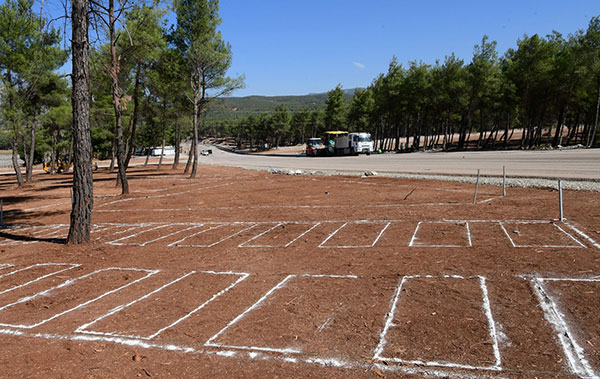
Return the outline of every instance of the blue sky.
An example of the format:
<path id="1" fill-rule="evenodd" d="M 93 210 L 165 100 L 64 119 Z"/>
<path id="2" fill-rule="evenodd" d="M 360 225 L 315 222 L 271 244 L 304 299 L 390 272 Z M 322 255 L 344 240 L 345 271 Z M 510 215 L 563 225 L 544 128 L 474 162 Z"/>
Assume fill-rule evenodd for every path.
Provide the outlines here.
<path id="1" fill-rule="evenodd" d="M 223 20 L 221 28 L 224 39 L 232 44 L 233 62 L 230 75 L 246 74 L 246 88 L 235 92 L 234 96 L 259 95 L 286 95 L 324 92 L 333 88 L 340 82 L 344 88 L 365 87 L 380 73 L 385 72 L 392 57 L 397 56 L 400 63 L 405 64 L 413 59 L 432 64 L 453 52 L 467 63 L 471 58 L 474 45 L 480 42 L 484 33 L 497 42 L 499 55 L 516 45 L 516 41 L 524 35 L 546 35 L 556 30 L 566 35 L 586 27 L 591 17 L 600 15 L 600 0 L 557 1 L 553 0 L 539 1 L 528 0 L 476 1 L 416 1 L 398 0 L 394 1 L 308 0 L 220 0 L 220 14 Z"/>
<path id="2" fill-rule="evenodd" d="M 245 75 L 246 88 L 236 91 L 232 96 L 263 95 L 288 95 L 327 92 L 339 83 L 345 88 L 367 87 L 378 74 L 386 72 L 389 63 L 394 55 L 402 65 L 414 60 L 432 64 L 453 52 L 467 63 L 471 60 L 474 45 L 479 43 L 484 33 L 497 42 L 500 56 L 509 48 L 515 47 L 518 38 L 537 33 L 544 36 L 556 30 L 565 35 L 587 28 L 590 18 L 600 15 L 600 0 L 519 0 L 461 0 L 432 0 L 428 1 L 382 0 L 220 0 L 220 12 L 223 22 L 220 28 L 224 39 L 232 45 L 233 59 L 230 76 Z M 48 18 L 56 17 L 64 0 L 44 0 Z M 64 67 L 63 71 L 70 71 L 70 67 Z"/>

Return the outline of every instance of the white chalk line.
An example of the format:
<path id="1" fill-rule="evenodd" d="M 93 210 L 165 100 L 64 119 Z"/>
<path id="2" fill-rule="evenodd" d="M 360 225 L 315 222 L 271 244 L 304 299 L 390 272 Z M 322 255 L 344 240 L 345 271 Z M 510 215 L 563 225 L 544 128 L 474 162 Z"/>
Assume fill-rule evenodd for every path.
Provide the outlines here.
<path id="1" fill-rule="evenodd" d="M 493 319 L 486 281 L 486 278 L 482 276 L 478 276 L 480 282 L 480 286 L 482 291 L 482 298 L 483 304 L 482 306 L 488 322 L 489 333 L 492 338 L 493 342 L 493 349 L 495 360 L 495 366 L 499 371 L 501 368 L 501 358 L 499 348 L 498 336 L 494 319 Z"/>
<path id="2" fill-rule="evenodd" d="M 141 271 L 146 272 L 148 274 L 131 282 L 112 290 L 106 292 L 101 295 L 62 312 L 56 314 L 46 319 L 33 324 L 26 325 L 16 324 L 0 323 L 0 326 L 27 329 L 32 329 L 71 312 L 84 307 L 104 297 L 121 290 L 145 279 L 159 272 L 161 270 L 152 270 L 133 268 L 127 268 L 109 267 L 111 268 L 100 269 L 74 279 L 68 280 L 61 284 L 40 292 L 31 296 L 24 297 L 12 303 L 0 307 L 0 312 L 12 306 L 26 302 L 41 296 L 48 296 L 53 291 L 71 285 L 77 281 L 94 275 L 101 272 L 113 270 L 122 271 Z"/>
<path id="3" fill-rule="evenodd" d="M 358 361 L 350 361 L 336 358 L 320 357 L 292 357 L 266 354 L 261 352 L 248 352 L 224 350 L 220 349 L 215 351 L 171 344 L 167 344 L 122 338 L 81 334 L 75 335 L 63 335 L 48 333 L 33 333 L 20 330 L 0 329 L 0 334 L 11 336 L 52 340 L 114 343 L 125 346 L 179 352 L 186 354 L 198 354 L 213 355 L 228 358 L 244 358 L 255 360 L 270 361 L 295 364 L 300 363 L 305 363 L 322 367 L 335 367 L 349 369 L 362 369 L 366 370 L 377 369 L 388 372 L 400 372 L 415 375 L 424 375 L 443 378 L 451 377 L 458 378 L 479 378 L 475 375 L 422 367 L 410 367 L 398 365 L 371 364 Z"/>
<path id="4" fill-rule="evenodd" d="M 13 267 L 13 264 L 4 263 L 0 263 L 0 270 L 6 269 L 10 267 Z"/>
<path id="5" fill-rule="evenodd" d="M 322 248 L 373 248 L 391 224 L 395 223 L 408 222 L 404 220 L 362 220 L 346 221 L 340 220 L 296 221 L 286 220 L 284 221 L 260 221 L 230 222 L 207 221 L 202 223 L 186 222 L 169 223 L 161 222 L 151 222 L 136 224 L 123 224 L 109 223 L 93 225 L 92 235 L 112 230 L 111 236 L 124 235 L 129 232 L 134 232 L 127 235 L 105 243 L 112 245 L 144 246 L 170 237 L 179 234 L 183 234 L 206 225 L 213 225 L 205 229 L 195 232 L 167 245 L 182 247 L 212 247 L 260 225 L 272 224 L 274 226 L 238 245 L 238 247 L 270 248 L 283 247 L 288 247 L 315 228 L 320 224 L 327 223 L 341 223 L 343 224 L 327 236 L 317 247 Z M 427 220 L 419 221 L 408 244 L 409 247 L 430 247 L 439 248 L 448 247 L 457 248 L 472 247 L 472 236 L 470 223 L 497 223 L 513 247 L 518 248 L 584 248 L 588 247 L 565 229 L 568 228 L 579 235 L 594 247 L 600 248 L 599 244 L 590 237 L 569 223 L 564 223 L 564 228 L 552 221 L 544 220 Z M 506 224 L 551 224 L 578 245 L 552 245 L 548 244 L 532 245 L 518 245 L 505 227 Z M 465 225 L 467 241 L 466 245 L 436 244 L 426 244 L 419 242 L 418 233 L 422 223 L 452 223 Z M 326 245 L 328 241 L 349 224 L 363 224 L 361 223 L 386 224 L 375 239 L 370 245 L 346 245 L 334 246 Z M 275 231 L 279 225 L 300 224 L 312 225 L 306 231 L 282 246 L 264 244 L 250 246 L 250 242 Z M 214 229 L 241 225 L 249 225 L 249 227 L 227 236 L 222 239 L 209 244 L 181 244 L 186 240 Z M 60 233 L 68 225 L 62 224 L 41 226 L 24 226 L 15 228 L 20 234 L 24 231 L 35 231 L 30 235 L 38 238 L 49 238 Z M 181 227 L 182 229 L 147 241 L 136 243 L 122 242 L 148 232 L 167 228 L 168 227 Z M 0 246 L 37 243 L 41 241 L 23 241 L 6 239 L 0 242 Z M 96 240 L 103 240 L 103 237 L 97 237 Z"/>
<path id="6" fill-rule="evenodd" d="M 250 242 L 262 236 L 284 224 L 282 223 L 277 223 L 272 227 L 262 232 L 248 240 L 239 244 L 238 247 L 244 247 L 246 243 Z M 245 247 L 263 247 L 261 246 L 255 246 L 249 245 Z"/>
<path id="7" fill-rule="evenodd" d="M 173 245 L 179 247 L 212 247 L 223 242 L 232 238 L 244 232 L 254 228 L 258 226 L 260 224 L 253 224 L 248 227 L 238 231 L 233 234 L 232 234 L 213 243 L 206 245 L 182 245 L 178 243 L 174 243 L 167 246 L 169 246 Z M 202 231 L 206 231 L 216 229 L 219 227 L 214 227 L 216 228 L 212 228 Z M 200 233 L 194 234 L 196 235 L 202 233 L 201 231 Z M 220 225 L 225 227 L 225 224 Z M 181 241 L 176 241 L 179 242 Z"/>
<path id="8" fill-rule="evenodd" d="M 384 327 L 380 335 L 379 343 L 374 351 L 373 360 L 388 361 L 403 364 L 415 364 L 427 366 L 466 369 L 473 370 L 482 370 L 501 371 L 501 360 L 498 345 L 498 337 L 496 331 L 495 323 L 492 317 L 485 278 L 481 276 L 471 277 L 466 277 L 458 275 L 445 275 L 436 277 L 429 275 L 408 275 L 403 277 L 397 287 L 391 302 L 391 309 L 386 315 Z M 482 292 L 483 303 L 482 308 L 488 322 L 488 332 L 493 341 L 493 348 L 495 364 L 491 366 L 482 366 L 470 365 L 448 362 L 432 361 L 410 360 L 406 360 L 398 358 L 381 357 L 387 344 L 386 336 L 390 328 L 396 326 L 393 322 L 393 319 L 398 306 L 399 299 L 402 288 L 408 279 L 413 279 L 415 278 L 438 278 L 469 279 L 478 278 Z"/>
<path id="9" fill-rule="evenodd" d="M 563 221 L 564 226 L 565 225 L 590 243 L 593 246 L 598 249 L 600 249 L 600 244 L 593 239 L 588 235 L 567 221 Z"/>
<path id="10" fill-rule="evenodd" d="M 346 222 L 327 237 L 317 248 L 370 248 L 374 247 L 377 242 L 379 241 L 383 234 L 386 230 L 391 224 L 391 222 L 387 222 L 384 226 L 380 231 L 372 243 L 368 245 L 325 245 L 325 243 L 335 236 L 338 232 L 349 224 L 349 222 Z M 366 220 L 359 220 L 352 223 L 353 224 L 374 224 L 377 222 L 373 222 Z"/>
<path id="11" fill-rule="evenodd" d="M 578 343 L 567 323 L 564 316 L 560 311 L 555 300 L 549 295 L 544 287 L 543 282 L 547 280 L 557 281 L 566 279 L 532 277 L 531 280 L 532 286 L 538 298 L 540 304 L 544 312 L 544 316 L 549 323 L 554 327 L 558 340 L 567 359 L 572 372 L 577 375 L 583 377 L 598 377 L 585 357 L 585 351 Z M 569 281 L 582 281 L 575 279 L 569 279 Z M 600 281 L 600 279 L 592 280 L 585 281 Z"/>
<path id="12" fill-rule="evenodd" d="M 106 210 L 104 209 L 94 210 L 95 212 L 108 213 L 119 213 L 124 212 L 128 213 L 135 212 L 195 212 L 207 210 L 213 210 L 268 209 L 348 209 L 381 208 L 423 207 L 424 206 L 463 206 L 470 203 L 425 203 L 417 204 L 375 204 L 353 205 L 289 205 L 257 206 L 216 207 L 198 207 L 176 208 L 166 208 L 146 209 L 142 208 L 130 209 L 114 209 Z"/>
<path id="13" fill-rule="evenodd" d="M 19 234 L 16 236 L 23 238 L 46 238 L 42 234 L 49 231 L 52 231 L 61 227 L 64 224 L 57 224 L 53 225 L 34 226 L 15 229 L 19 232 L 25 231 L 34 230 L 34 232 L 28 235 Z M 12 240 L 6 237 L 4 241 L 10 241 L 6 242 L 0 243 L 0 246 L 8 246 L 22 244 L 20 245 L 33 244 L 39 242 L 38 240 L 30 241 Z"/>
<path id="14" fill-rule="evenodd" d="M 472 221 L 466 220 L 440 220 L 438 221 L 419 221 L 417 225 L 410 241 L 408 245 L 410 247 L 433 247 L 437 248 L 444 247 L 458 248 L 473 247 L 472 242 L 469 223 Z M 431 244 L 423 243 L 419 242 L 419 238 L 417 236 L 418 231 L 420 228 L 421 224 L 435 224 L 438 223 L 444 223 L 455 224 L 459 226 L 465 225 L 467 241 L 466 245 L 437 244 Z"/>
<path id="15" fill-rule="evenodd" d="M 245 317 L 250 312 L 255 309 L 270 296 L 276 291 L 285 286 L 291 279 L 299 277 L 334 278 L 353 279 L 357 279 L 357 276 L 353 275 L 324 275 L 302 274 L 300 275 L 292 274 L 287 276 L 280 282 L 266 293 L 256 302 L 245 310 L 231 321 L 227 325 L 214 335 L 208 339 L 204 346 L 208 346 L 229 349 L 237 349 L 255 351 L 261 351 L 285 354 L 297 354 L 301 353 L 301 350 L 289 348 L 278 348 L 254 346 L 219 344 L 213 342 L 225 332 L 229 328 Z"/>
<path id="16" fill-rule="evenodd" d="M 107 244 L 121 246 L 145 246 L 145 244 L 131 243 L 122 243 L 118 241 L 123 241 L 132 238 L 136 237 L 144 233 L 155 231 L 155 230 L 163 228 L 170 226 L 171 225 L 165 224 L 164 225 L 160 225 L 151 227 L 147 230 L 145 226 L 139 229 L 144 229 L 136 233 L 122 237 L 112 241 L 106 242 Z"/>
<path id="17" fill-rule="evenodd" d="M 15 237 L 27 238 L 28 237 L 34 236 L 45 231 L 54 229 L 53 225 L 47 226 L 49 225 L 34 225 L 32 226 L 24 226 L 15 228 L 14 232 L 19 234 L 16 234 Z M 0 246 L 8 246 L 18 244 L 30 244 L 38 241 L 26 241 L 14 240 L 8 237 L 4 237 L 1 243 L 0 241 Z M 29 235 L 20 234 L 24 231 L 30 231 L 33 230 L 35 231 Z"/>
<path id="18" fill-rule="evenodd" d="M 307 234 L 320 225 L 321 225 L 321 222 L 318 222 L 312 226 L 301 234 L 285 245 L 284 246 L 284 247 L 288 247 L 301 238 Z"/>
<path id="19" fill-rule="evenodd" d="M 505 234 L 509 240 L 512 246 L 516 248 L 588 248 L 586 246 L 562 228 L 553 222 L 547 222 L 543 224 L 550 224 L 554 226 L 567 236 L 572 240 L 576 242 L 580 246 L 568 245 L 520 245 L 515 243 L 509 232 L 505 228 L 504 224 L 542 224 L 539 222 L 522 222 L 518 223 L 505 221 L 499 221 L 498 223 Z"/>
<path id="20" fill-rule="evenodd" d="M 36 264 L 1 275 L 0 274 L 0 278 L 1 278 L 13 275 L 33 268 L 47 266 L 69 266 L 69 267 L 56 271 L 47 274 L 22 284 L 14 286 L 10 288 L 0 291 L 0 295 L 1 295 L 26 286 L 49 277 L 81 266 L 80 264 L 64 263 L 42 263 L 40 264 Z"/>
<path id="21" fill-rule="evenodd" d="M 555 223 L 553 223 L 553 225 L 566 235 L 569 238 L 575 242 L 583 248 L 587 248 L 586 247 L 583 243 L 578 240 L 573 236 L 567 232 L 557 224 Z"/>
<path id="22" fill-rule="evenodd" d="M 137 245 L 139 246 L 145 246 L 151 243 L 153 243 L 163 239 L 168 238 L 177 234 L 189 231 L 195 229 L 199 226 L 190 226 L 192 227 L 187 227 L 183 229 L 179 230 L 176 231 L 160 237 L 158 238 L 153 239 L 140 244 Z M 170 226 L 172 225 L 168 225 L 166 226 Z"/>
<path id="23" fill-rule="evenodd" d="M 158 195 L 139 197 L 134 197 L 123 199 L 116 200 L 98 205 L 96 208 L 100 208 L 115 204 L 124 202 L 128 202 L 138 200 L 145 200 L 158 198 L 162 198 L 176 196 L 196 191 L 200 191 L 210 189 L 218 188 L 235 184 L 233 183 L 225 183 L 217 185 L 191 189 L 186 191 L 179 191 L 162 195 Z"/>
<path id="24" fill-rule="evenodd" d="M 283 245 L 247 245 L 248 243 L 261 237 L 262 236 L 267 234 L 274 230 L 279 226 L 284 225 L 294 224 L 299 225 L 297 224 L 303 225 L 307 223 L 303 222 L 280 222 L 273 227 L 253 237 L 249 240 L 242 243 L 237 247 L 266 248 L 286 248 L 288 247 L 301 238 L 320 225 L 321 225 L 321 222 L 317 222 L 306 230 L 294 238 L 290 241 Z"/>
<path id="25" fill-rule="evenodd" d="M 92 321 L 77 328 L 75 332 L 91 334 L 104 335 L 116 337 L 125 337 L 135 339 L 149 340 L 155 338 L 164 331 L 171 328 L 187 319 L 223 294 L 227 292 L 249 276 L 249 273 L 226 272 L 204 271 L 192 271 L 166 284 L 143 296 L 126 304 L 117 307 L 105 314 Z M 225 288 L 215 294 L 209 299 L 194 309 L 163 328 L 148 336 L 127 335 L 116 333 L 109 333 L 86 330 L 88 328 L 99 321 L 114 314 L 159 292 L 171 285 L 176 283 L 191 275 L 195 274 L 200 273 L 218 275 L 233 275 L 240 276 L 238 279 Z"/>

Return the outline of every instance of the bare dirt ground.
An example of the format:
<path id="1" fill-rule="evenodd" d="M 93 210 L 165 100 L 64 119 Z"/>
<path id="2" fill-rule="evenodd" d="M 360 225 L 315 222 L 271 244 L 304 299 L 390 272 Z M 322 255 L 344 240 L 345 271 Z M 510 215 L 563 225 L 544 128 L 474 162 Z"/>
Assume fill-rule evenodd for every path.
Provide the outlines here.
<path id="1" fill-rule="evenodd" d="M 366 178 L 275 175 L 236 168 L 201 165 L 199 178 L 190 180 L 178 170 L 133 169 L 130 174 L 131 195 L 120 197 L 112 174 L 102 169 L 94 174 L 95 190 L 93 242 L 84 246 L 67 246 L 62 243 L 68 229 L 70 176 L 37 174 L 33 184 L 17 190 L 12 176 L 0 177 L 6 227 L 0 230 L 0 377 L 428 377 L 588 377 L 600 375 L 600 243 L 600 193 L 565 191 L 565 222 L 558 221 L 557 191 L 511 188 L 504 198 L 499 187 L 480 187 L 476 205 L 471 184 L 372 177 Z"/>

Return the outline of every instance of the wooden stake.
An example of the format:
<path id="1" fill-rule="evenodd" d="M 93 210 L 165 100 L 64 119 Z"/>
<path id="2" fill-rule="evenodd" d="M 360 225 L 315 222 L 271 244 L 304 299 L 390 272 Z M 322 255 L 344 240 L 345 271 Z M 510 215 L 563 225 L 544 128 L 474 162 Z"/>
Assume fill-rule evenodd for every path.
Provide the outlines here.
<path id="1" fill-rule="evenodd" d="M 476 204 L 477 195 L 478 191 L 478 188 L 480 176 L 480 169 L 478 169 L 477 174 L 476 184 L 475 189 L 473 201 L 473 204 Z"/>

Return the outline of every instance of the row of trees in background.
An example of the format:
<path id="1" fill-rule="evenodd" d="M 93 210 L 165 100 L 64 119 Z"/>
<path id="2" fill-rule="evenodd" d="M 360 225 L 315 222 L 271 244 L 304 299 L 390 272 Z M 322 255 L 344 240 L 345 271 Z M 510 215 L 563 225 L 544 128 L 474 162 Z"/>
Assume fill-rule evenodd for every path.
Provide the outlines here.
<path id="1" fill-rule="evenodd" d="M 99 42 L 89 48 L 90 111 L 93 154 L 98 159 L 111 158 L 111 169 L 119 167 L 118 177 L 125 194 L 129 191 L 125 171 L 135 150 L 168 144 L 176 147 L 175 167 L 179 164 L 180 140 L 187 138 L 196 141 L 208 103 L 243 86 L 243 78 L 230 78 L 225 75 L 231 63 L 231 46 L 223 41 L 217 28 L 221 21 L 218 15 L 218 1 L 177 0 L 173 4 L 178 23 L 170 28 L 166 23 L 167 10 L 157 2 L 123 1 L 106 0 L 92 2 L 89 10 L 92 29 Z M 0 8 L 0 71 L 2 75 L 0 129 L 0 148 L 12 148 L 19 186 L 31 178 L 31 165 L 44 160 L 52 162 L 60 155 L 70 162 L 73 150 L 72 136 L 71 85 L 68 75 L 55 73 L 68 59 L 68 52 L 62 48 L 61 31 L 48 23 L 33 7 L 33 0 L 7 0 Z M 25 178 L 21 177 L 17 160 L 20 155 L 26 161 L 27 173 Z M 192 154 L 189 169 L 194 176 L 197 157 Z"/>
<path id="2" fill-rule="evenodd" d="M 164 145 L 169 141 L 176 146 L 175 168 L 179 162 L 180 142 L 191 130 L 193 153 L 189 157 L 186 172 L 196 175 L 199 126 L 209 103 L 243 85 L 243 78 L 229 78 L 226 73 L 231 64 L 231 47 L 222 38 L 217 28 L 221 22 L 218 12 L 218 0 L 175 0 L 172 8 L 177 18 L 177 24 L 167 29 L 165 18 L 166 12 L 157 1 L 131 0 L 72 0 L 70 18 L 72 26 L 71 45 L 72 71 L 70 75 L 57 75 L 57 71 L 68 59 L 68 52 L 61 48 L 61 33 L 46 21 L 41 7 L 38 14 L 33 8 L 33 0 L 7 0 L 0 8 L 0 68 L 1 86 L 0 141 L 8 141 L 13 151 L 13 163 L 19 187 L 24 184 L 17 156 L 25 157 L 26 164 L 26 181 L 32 180 L 32 162 L 44 159 L 49 150 L 53 164 L 57 155 L 68 153 L 69 164 L 73 157 L 73 178 L 71 224 L 67 241 L 77 243 L 89 240 L 93 200 L 92 153 L 99 158 L 112 157 L 111 170 L 117 160 L 118 170 L 117 181 L 124 195 L 129 192 L 126 170 L 136 147 Z M 89 26 L 95 31 L 97 42 L 89 43 Z"/>
<path id="3" fill-rule="evenodd" d="M 306 136 L 318 136 L 325 130 L 365 131 L 372 134 L 379 148 L 385 151 L 427 149 L 504 148 L 512 146 L 528 149 L 544 146 L 579 144 L 590 147 L 596 143 L 600 102 L 600 17 L 593 17 L 587 29 L 565 37 L 556 32 L 544 38 L 535 35 L 518 40 L 516 48 L 509 49 L 501 58 L 496 51 L 496 43 L 484 36 L 480 44 L 475 46 L 471 62 L 467 64 L 453 54 L 431 65 L 420 62 L 411 62 L 405 68 L 393 58 L 387 72 L 378 76 L 367 89 L 356 89 L 351 102 L 344 103 L 341 85 L 328 93 L 327 107 L 321 110 L 301 109 L 290 115 L 287 109 L 279 108 L 271 114 L 251 115 L 220 129 L 225 133 L 235 137 L 239 146 L 256 146 L 303 142 Z"/>

